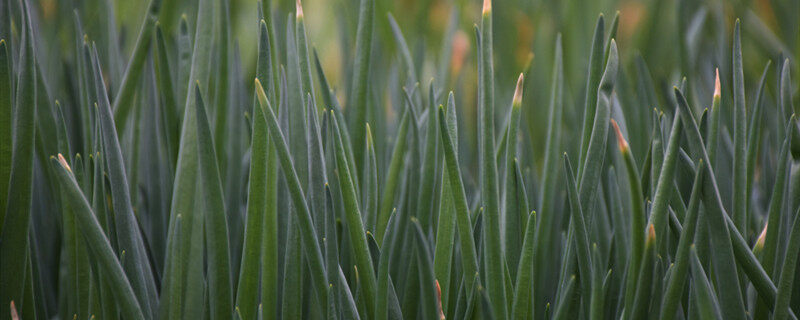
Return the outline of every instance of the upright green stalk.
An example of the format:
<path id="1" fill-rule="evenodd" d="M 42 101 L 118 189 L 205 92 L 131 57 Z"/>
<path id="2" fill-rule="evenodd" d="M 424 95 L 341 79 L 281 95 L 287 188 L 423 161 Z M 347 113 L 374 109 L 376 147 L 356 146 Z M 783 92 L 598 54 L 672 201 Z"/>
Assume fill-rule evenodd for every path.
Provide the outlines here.
<path id="1" fill-rule="evenodd" d="M 349 170 L 338 124 L 338 122 L 331 118 L 334 126 L 336 150 L 336 161 L 339 174 L 339 181 L 345 208 L 345 212 L 351 244 L 355 255 L 355 262 L 360 274 L 359 281 L 363 286 L 367 312 L 368 316 L 375 316 L 375 309 L 376 277 L 372 260 L 367 247 L 365 232 L 356 194 L 352 180 L 356 177 L 351 176 Z"/>
<path id="2" fill-rule="evenodd" d="M 278 276 L 279 270 L 278 245 L 278 166 L 274 140 L 267 133 L 266 140 L 266 178 L 264 200 L 265 206 L 262 224 L 261 257 L 261 311 L 263 319 L 271 320 L 276 318 L 278 313 Z M 266 21 L 260 20 L 259 55 L 257 67 L 257 78 L 263 83 L 267 84 L 267 96 L 275 96 L 275 90 L 272 75 L 278 73 L 273 71 L 275 66 L 272 64 L 271 55 L 274 50 L 272 43 L 272 35 Z M 254 117 L 260 114 L 266 116 L 263 111 L 253 111 Z M 257 99 L 254 103 L 253 109 L 260 109 Z M 254 118 L 254 135 L 256 118 Z"/>
<path id="3" fill-rule="evenodd" d="M 664 294 L 664 299 L 661 305 L 661 310 L 660 319 L 665 320 L 669 320 L 673 319 L 678 309 L 678 304 L 683 293 L 685 282 L 689 267 L 689 249 L 695 236 L 700 201 L 704 166 L 701 159 L 697 165 L 696 172 L 686 216 L 682 226 L 683 230 L 680 235 L 678 246 L 674 261 Z"/>
<path id="4" fill-rule="evenodd" d="M 746 168 L 747 138 L 745 100 L 744 80 L 742 62 L 740 27 L 740 21 L 737 19 L 734 30 L 733 51 L 733 68 L 734 126 L 733 179 L 733 195 L 732 218 L 739 231 L 742 235 L 747 236 L 747 217 L 746 198 L 747 194 L 746 185 Z"/>
<path id="5" fill-rule="evenodd" d="M 557 185 L 560 167 L 558 158 L 561 146 L 561 140 L 563 85 L 563 59 L 561 33 L 556 36 L 556 43 L 551 81 L 551 87 L 547 117 L 547 140 L 545 144 L 544 164 L 542 170 L 542 186 L 547 186 L 540 191 L 539 198 L 541 209 L 538 218 L 535 245 L 534 268 L 535 272 L 534 308 L 537 318 L 545 313 L 538 311 L 546 308 L 544 302 L 555 281 L 549 281 L 557 267 L 551 258 L 556 248 L 557 242 L 552 236 L 559 222 L 555 207 L 557 200 Z"/>
<path id="6" fill-rule="evenodd" d="M 514 267 L 518 265 L 524 235 L 526 228 L 528 210 L 527 205 L 527 199 L 524 192 L 525 187 L 521 175 L 517 175 L 517 139 L 520 117 L 523 88 L 523 75 L 520 73 L 512 101 L 511 113 L 507 132 L 508 138 L 506 150 L 504 206 L 504 225 L 503 236 L 506 259 L 512 278 L 514 278 L 517 271 Z"/>
<path id="7" fill-rule="evenodd" d="M 693 296 L 695 297 L 693 303 L 695 303 L 701 319 L 723 319 L 720 311 L 720 307 L 714 295 L 714 293 L 703 268 L 694 245 L 692 245 L 690 249 L 691 253 L 692 274 L 693 282 Z"/>
<path id="8" fill-rule="evenodd" d="M 504 257 L 501 239 L 496 162 L 494 160 L 495 149 L 494 132 L 494 76 L 492 40 L 492 11 L 491 0 L 484 0 L 480 32 L 481 36 L 480 49 L 481 59 L 479 63 L 480 74 L 479 83 L 479 141 L 479 152 L 481 196 L 484 210 L 484 261 L 487 272 L 486 281 L 486 286 L 494 314 L 496 319 L 505 319 L 507 315 L 507 309 L 504 270 Z"/>
<path id="9" fill-rule="evenodd" d="M 101 75 L 101 70 L 96 46 L 93 46 L 93 65 L 95 89 L 99 102 L 95 105 L 98 111 L 103 147 L 104 145 L 107 174 L 110 185 L 118 247 L 119 252 L 127 252 L 128 258 L 123 262 L 123 266 L 136 294 L 145 316 L 152 317 L 156 310 L 156 296 L 154 279 L 147 255 L 143 239 L 139 229 L 139 223 L 134 214 L 122 151 L 106 91 L 105 83 Z"/>
<path id="10" fill-rule="evenodd" d="M 115 255 L 111 246 L 74 177 L 71 168 L 60 153 L 58 159 L 51 157 L 52 162 L 62 189 L 65 193 L 65 199 L 75 211 L 78 224 L 82 234 L 85 238 L 85 242 L 91 251 L 93 258 L 98 259 L 98 262 L 111 286 L 115 300 L 126 316 L 137 320 L 146 319 L 129 282 L 123 270 L 120 262 Z"/>
<path id="11" fill-rule="evenodd" d="M 511 315 L 514 319 L 527 319 L 534 315 L 533 311 L 532 298 L 534 283 L 534 275 L 533 262 L 536 254 L 534 250 L 535 240 L 535 211 L 529 215 L 524 240 L 520 255 L 520 261 L 517 268 L 515 286 L 515 292 L 513 296 L 513 301 Z"/>
<path id="12" fill-rule="evenodd" d="M 598 18 L 594 31 L 592 44 L 591 48 L 585 96 L 584 113 L 580 151 L 579 164 L 583 163 L 587 153 L 592 132 L 592 127 L 594 122 L 598 96 L 597 88 L 599 87 L 604 65 L 604 43 L 603 45 L 605 30 L 604 17 L 601 13 Z M 580 165 L 578 175 L 582 175 Z"/>
<path id="13" fill-rule="evenodd" d="M 37 111 L 35 61 L 34 42 L 29 13 L 25 1 L 23 7 L 23 27 L 18 66 L 19 71 L 17 83 L 16 102 L 13 114 L 13 146 L 9 179 L 8 184 L 9 193 L 6 207 L 1 209 L 0 214 L 5 216 L 0 222 L 0 239 L 0 288 L 0 319 L 10 319 L 9 301 L 22 301 L 24 280 L 23 276 L 26 266 L 29 238 L 30 215 L 32 203 L 32 193 L 35 117 Z"/>
<path id="14" fill-rule="evenodd" d="M 774 311 L 774 319 L 782 320 L 789 318 L 789 303 L 791 298 L 797 260 L 800 249 L 800 221 L 795 213 L 795 217 L 786 251 L 786 256 L 781 270 L 778 291 L 777 300 Z"/>
<path id="15" fill-rule="evenodd" d="M 633 308 L 628 314 L 627 319 L 642 319 L 647 318 L 647 313 L 649 308 L 652 288 L 651 286 L 653 279 L 653 271 L 656 260 L 655 244 L 656 238 L 654 226 L 651 223 L 648 228 L 645 246 L 645 254 L 643 257 L 643 261 L 638 272 L 638 278 L 636 290 L 636 296 L 634 300 Z"/>
<path id="16" fill-rule="evenodd" d="M 567 184 L 567 190 L 570 207 L 571 224 L 573 229 L 575 248 L 577 248 L 576 254 L 578 262 L 579 276 L 581 292 L 588 293 L 583 299 L 587 305 L 590 301 L 588 295 L 591 291 L 592 275 L 592 264 L 589 240 L 589 234 L 586 225 L 584 215 L 580 201 L 572 167 L 566 153 L 564 153 L 564 165 Z"/>
<path id="17" fill-rule="evenodd" d="M 450 278 L 453 271 L 453 255 L 456 230 L 456 215 L 455 202 L 453 196 L 454 192 L 450 182 L 449 172 L 446 169 L 446 159 L 443 159 L 445 166 L 441 176 L 442 188 L 439 207 L 439 211 L 436 235 L 434 262 L 434 269 L 436 278 L 440 284 L 441 292 L 441 306 L 443 313 L 447 314 L 449 304 L 450 288 L 451 281 L 460 282 L 457 278 Z M 454 96 L 452 92 L 448 95 L 447 108 L 445 114 L 448 131 L 457 132 L 457 126 Z M 440 126 L 438 122 L 436 125 Z"/>
<path id="18" fill-rule="evenodd" d="M 640 268 L 641 263 L 644 252 L 645 236 L 644 232 L 645 228 L 645 220 L 644 201 L 642 197 L 642 186 L 641 188 L 639 173 L 627 142 L 622 135 L 616 122 L 612 120 L 612 124 L 615 130 L 617 138 L 617 144 L 626 166 L 631 198 L 632 211 L 630 235 L 631 251 L 628 266 L 627 278 L 625 282 L 625 290 L 624 305 L 627 310 L 631 310 L 633 306 L 637 284 L 637 272 Z"/>
<path id="19" fill-rule="evenodd" d="M 708 225 L 717 227 L 709 227 L 710 243 L 714 249 L 712 253 L 712 258 L 715 268 L 716 283 L 719 289 L 721 308 L 726 319 L 743 319 L 745 315 L 741 293 L 741 288 L 735 261 L 734 252 L 736 241 L 732 242 L 731 234 L 735 237 L 739 232 L 734 229 L 721 227 L 728 225 L 727 214 L 721 203 L 719 192 L 713 168 L 708 161 L 708 156 L 702 141 L 697 124 L 685 98 L 680 90 L 675 86 L 674 91 L 681 113 L 681 117 L 687 132 L 687 136 L 693 153 L 701 158 L 708 167 L 703 183 L 704 207 L 708 215 Z M 749 250 L 745 244 L 745 251 Z"/>
<path id="20" fill-rule="evenodd" d="M 239 275 L 236 298 L 236 306 L 243 319 L 255 318 L 258 301 L 259 263 L 261 264 L 263 224 L 265 217 L 266 204 L 267 164 L 267 133 L 265 116 L 261 108 L 255 107 L 253 111 L 253 131 L 251 139 L 251 154 L 249 178 L 249 186 L 247 198 L 247 219 L 245 228 L 241 267 Z"/>
<path id="21" fill-rule="evenodd" d="M 302 5 L 300 0 L 296 0 L 295 40 L 296 48 L 299 59 L 300 77 L 302 88 L 302 96 L 305 97 L 308 93 L 313 101 L 315 101 L 315 92 L 311 76 L 311 69 L 308 46 L 306 38 L 307 38 L 304 20 L 304 15 Z"/>
<path id="22" fill-rule="evenodd" d="M 457 157 L 455 139 L 450 135 L 457 135 L 456 128 L 448 125 L 443 108 L 439 108 L 439 113 L 440 133 L 442 137 L 446 167 L 449 179 L 448 183 L 453 192 L 452 194 L 455 207 L 456 223 L 457 227 L 461 253 L 463 273 L 463 283 L 467 284 L 466 292 L 469 296 L 473 291 L 472 285 L 475 281 L 478 271 L 477 252 L 475 244 L 475 240 L 472 230 L 472 224 L 463 182 L 461 177 L 461 173 Z"/>
<path id="23" fill-rule="evenodd" d="M 231 272 L 227 218 L 224 202 L 222 186 L 211 132 L 199 86 L 195 86 L 195 91 L 197 96 L 195 106 L 197 125 L 199 170 L 200 174 L 200 184 L 205 202 L 205 225 L 206 249 L 208 258 L 208 298 L 210 302 L 211 319 L 227 319 L 233 315 L 232 298 Z"/>
<path id="24" fill-rule="evenodd" d="M 329 284 L 326 276 L 320 244 L 315 233 L 311 216 L 298 178 L 284 137 L 279 126 L 278 121 L 262 87 L 260 82 L 256 77 L 255 86 L 260 106 L 266 115 L 269 137 L 274 141 L 282 171 L 287 182 L 291 199 L 295 209 L 295 215 L 301 234 L 302 246 L 311 271 L 311 276 L 318 301 L 327 301 L 327 288 Z M 326 309 L 322 307 L 323 313 Z"/>
<path id="25" fill-rule="evenodd" d="M 353 77 L 352 90 L 347 102 L 353 112 L 350 124 L 353 131 L 352 137 L 352 141 L 359 144 L 365 142 L 365 124 L 368 118 L 368 79 L 371 56 L 371 51 L 374 25 L 374 14 L 375 0 L 360 0 L 359 15 L 357 32 L 356 37 L 356 53 L 353 69 Z M 355 175 L 362 168 L 363 154 L 363 148 L 354 148 L 355 167 L 356 169 Z"/>
<path id="26" fill-rule="evenodd" d="M 204 310 L 202 306 L 203 300 L 203 282 L 189 280 L 203 278 L 203 218 L 198 214 L 200 207 L 197 203 L 197 194 L 198 174 L 196 114 L 192 108 L 196 101 L 196 94 L 187 88 L 200 80 L 201 91 L 208 92 L 207 88 L 211 64 L 212 38 L 207 36 L 213 33 L 213 4 L 211 0 L 200 0 L 198 6 L 198 20 L 205 23 L 198 23 L 195 32 L 194 46 L 191 52 L 191 63 L 188 70 L 182 65 L 179 71 L 179 80 L 189 80 L 179 82 L 179 92 L 185 95 L 179 97 L 183 103 L 183 116 L 179 149 L 170 207 L 170 228 L 174 223 L 174 219 L 180 213 L 182 217 L 181 239 L 182 243 L 180 263 L 184 264 L 183 275 L 185 286 L 171 295 L 183 295 L 185 300 L 183 315 L 187 318 L 199 318 Z M 184 41 L 179 47 L 187 51 L 183 53 L 188 55 L 190 40 L 187 29 L 184 37 L 178 37 Z M 181 55 L 181 61 L 189 59 Z M 182 22 L 181 30 L 186 24 Z"/>
<path id="27" fill-rule="evenodd" d="M 3 228 L 3 222 L 8 201 L 8 191 L 9 187 L 8 183 L 11 173 L 13 142 L 12 130 L 13 114 L 12 84 L 11 57 L 7 49 L 7 41 L 4 39 L 0 39 L 0 232 Z"/>
<path id="28" fill-rule="evenodd" d="M 150 0 L 132 55 L 113 101 L 114 118 L 120 132 L 124 132 L 133 103 L 133 97 L 141 75 L 144 70 L 144 65 L 148 56 L 149 50 L 152 43 L 152 35 L 159 13 L 161 0 Z"/>
<path id="29" fill-rule="evenodd" d="M 404 112 L 399 125 L 396 137 L 396 141 L 393 148 L 390 162 L 388 167 L 382 194 L 380 200 L 376 230 L 376 239 L 383 239 L 388 223 L 390 215 L 393 209 L 396 190 L 400 182 L 400 177 L 405 161 L 405 148 L 408 140 L 406 136 L 411 121 L 408 109 L 407 108 Z M 409 104 L 408 108 L 412 108 Z"/>
<path id="30" fill-rule="evenodd" d="M 680 110 L 676 110 L 674 116 L 668 144 L 656 185 L 650 216 L 650 223 L 654 225 L 656 229 L 656 234 L 661 237 L 659 247 L 657 251 L 662 255 L 666 253 L 666 247 L 668 204 L 673 189 L 675 172 L 681 137 L 682 128 L 679 116 Z M 655 151 L 660 153 L 660 150 Z"/>

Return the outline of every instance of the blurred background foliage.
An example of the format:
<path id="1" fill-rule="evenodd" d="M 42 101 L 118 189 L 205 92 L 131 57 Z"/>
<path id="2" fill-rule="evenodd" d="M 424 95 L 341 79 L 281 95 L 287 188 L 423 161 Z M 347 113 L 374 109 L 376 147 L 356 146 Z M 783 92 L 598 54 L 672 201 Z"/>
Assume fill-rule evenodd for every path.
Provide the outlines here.
<path id="1" fill-rule="evenodd" d="M 709 107 L 715 68 L 719 68 L 725 88 L 731 73 L 730 37 L 734 18 L 742 18 L 744 67 L 746 78 L 758 77 L 766 60 L 781 61 L 785 58 L 796 58 L 800 47 L 800 1 L 792 0 L 563 0 L 497 0 L 494 4 L 494 37 L 496 83 L 499 114 L 507 114 L 516 74 L 526 73 L 523 127 L 529 131 L 532 150 L 543 150 L 549 81 L 555 38 L 559 32 L 563 35 L 565 84 L 564 91 L 565 129 L 575 128 L 581 121 L 591 35 L 598 14 L 605 14 L 607 31 L 616 14 L 620 16 L 616 39 L 620 48 L 624 81 L 620 90 L 637 90 L 637 63 L 642 59 L 652 77 L 657 95 L 648 105 L 633 105 L 635 101 L 623 101 L 623 108 L 634 108 L 648 122 L 647 109 L 664 107 L 671 86 L 686 75 L 691 90 L 687 94 L 696 107 Z M 479 20 L 481 2 L 477 0 L 377 0 L 370 80 L 373 101 L 389 111 L 387 117 L 400 117 L 392 110 L 390 92 L 397 91 L 384 72 L 402 73 L 399 54 L 387 14 L 395 18 L 411 50 L 421 89 L 433 79 L 441 90 L 458 92 L 458 107 L 464 108 L 469 140 L 474 138 L 476 82 L 475 40 L 472 28 Z M 89 38 L 98 43 L 102 59 L 130 56 L 148 1 L 108 0 L 35 0 L 39 31 L 38 44 L 48 50 L 41 50 L 40 65 L 54 77 L 52 88 L 62 88 L 64 61 L 75 51 L 73 10 L 77 8 Z M 351 69 L 359 2 L 354 0 L 304 0 L 309 46 L 317 51 L 329 81 L 342 102 L 352 77 L 346 71 Z M 255 73 L 257 42 L 257 13 L 255 0 L 231 0 L 230 4 L 231 40 L 239 47 L 243 72 L 249 80 Z M 188 18 L 190 32 L 194 30 L 197 2 L 188 0 L 165 0 L 158 18 L 166 34 L 175 34 L 182 13 Z M 294 0 L 273 0 L 275 33 L 281 35 L 295 6 Z M 109 64 L 110 79 L 120 79 L 124 70 L 121 64 Z M 634 152 L 645 150 L 645 139 L 633 139 Z M 723 106 L 733 103 L 729 89 L 723 96 Z M 746 83 L 748 92 L 754 91 L 757 83 Z M 280 61 L 285 64 L 285 51 L 279 48 Z M 541 157 L 541 152 L 532 152 L 528 156 Z M 109 46 L 116 38 L 121 46 Z M 439 61 L 450 61 L 443 67 Z M 108 32 L 112 25 L 116 32 Z"/>

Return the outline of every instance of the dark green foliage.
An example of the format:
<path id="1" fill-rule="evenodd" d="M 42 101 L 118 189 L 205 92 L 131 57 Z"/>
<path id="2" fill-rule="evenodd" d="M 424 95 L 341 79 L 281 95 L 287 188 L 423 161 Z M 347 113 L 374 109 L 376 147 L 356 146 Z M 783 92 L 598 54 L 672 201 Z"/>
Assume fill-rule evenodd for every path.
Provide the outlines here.
<path id="1" fill-rule="evenodd" d="M 19 319 L 612 319 L 796 319 L 800 304 L 797 258 L 800 247 L 800 129 L 797 78 L 800 44 L 797 0 L 743 1 L 490 1 L 456 1 L 288 1 L 198 0 L 102 1 L 0 0 L 0 320 Z"/>

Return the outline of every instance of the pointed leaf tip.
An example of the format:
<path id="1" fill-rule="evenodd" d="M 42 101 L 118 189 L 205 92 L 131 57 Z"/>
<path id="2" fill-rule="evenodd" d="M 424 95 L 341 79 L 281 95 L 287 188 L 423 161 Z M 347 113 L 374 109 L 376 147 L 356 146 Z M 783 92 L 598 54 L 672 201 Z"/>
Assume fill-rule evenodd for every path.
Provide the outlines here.
<path id="1" fill-rule="evenodd" d="M 483 8 L 482 11 L 484 15 L 490 13 L 492 8 L 491 0 L 484 0 L 483 4 Z"/>
<path id="2" fill-rule="evenodd" d="M 620 152 L 625 153 L 629 152 L 629 145 L 628 143 L 623 136 L 619 127 L 617 123 L 614 119 L 610 120 L 616 134 L 618 145 Z"/>
<path id="3" fill-rule="evenodd" d="M 520 73 L 516 86 L 512 102 L 513 107 L 519 107 L 521 104 L 522 97 L 523 91 L 524 78 L 523 73 Z"/>
<path id="4" fill-rule="evenodd" d="M 654 226 L 653 224 L 649 224 L 647 232 L 646 246 L 648 246 L 652 245 L 655 240 L 655 231 Z"/>
<path id="5" fill-rule="evenodd" d="M 61 153 L 60 153 L 57 155 L 59 164 L 70 172 L 72 172 L 71 168 Z"/>
<path id="6" fill-rule="evenodd" d="M 719 74 L 719 70 L 717 67 L 715 70 L 715 83 L 714 96 L 715 98 L 720 97 L 721 93 L 721 87 Z"/>
<path id="7" fill-rule="evenodd" d="M 302 7 L 301 0 L 296 0 L 296 17 L 298 20 L 303 18 L 303 11 Z"/>
<path id="8" fill-rule="evenodd" d="M 19 318 L 15 304 L 16 303 L 12 300 L 10 303 L 10 315 L 12 320 L 19 320 Z"/>
<path id="9" fill-rule="evenodd" d="M 437 296 L 438 313 L 439 317 L 440 320 L 444 320 L 445 316 L 443 312 L 442 304 L 442 300 L 441 298 L 442 294 L 440 284 L 438 280 L 435 280 L 435 285 Z"/>
<path id="10" fill-rule="evenodd" d="M 757 240 L 754 246 L 754 250 L 759 250 L 763 248 L 764 246 L 767 231 L 768 227 L 768 223 L 765 223 L 764 227 Z"/>

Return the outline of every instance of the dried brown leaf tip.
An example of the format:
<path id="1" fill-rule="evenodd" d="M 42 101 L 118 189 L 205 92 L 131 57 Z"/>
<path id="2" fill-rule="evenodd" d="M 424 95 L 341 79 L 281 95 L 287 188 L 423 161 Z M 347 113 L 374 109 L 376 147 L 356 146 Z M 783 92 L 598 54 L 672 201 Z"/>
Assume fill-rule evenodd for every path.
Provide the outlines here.
<path id="1" fill-rule="evenodd" d="M 10 303 L 10 315 L 12 320 L 19 320 L 19 317 L 15 306 L 15 302 L 12 300 Z"/>
<path id="2" fill-rule="evenodd" d="M 440 285 L 438 280 L 435 280 L 435 285 L 437 293 L 437 302 L 438 308 L 437 310 L 439 314 L 439 319 L 443 320 L 445 319 L 445 315 L 443 314 L 442 301 L 441 296 L 442 294 Z"/>
<path id="3" fill-rule="evenodd" d="M 646 245 L 647 246 L 649 246 L 653 244 L 655 240 L 655 231 L 654 226 L 653 224 L 649 224 L 647 232 Z"/>
<path id="4" fill-rule="evenodd" d="M 519 107 L 521 104 L 523 91 L 524 77 L 522 73 L 520 73 L 516 86 L 512 102 L 512 106 L 515 107 Z"/>
<path id="5" fill-rule="evenodd" d="M 721 87 L 719 73 L 719 68 L 715 69 L 715 82 L 714 97 L 720 97 L 721 93 Z"/>
<path id="6" fill-rule="evenodd" d="M 485 15 L 491 12 L 492 7 L 491 0 L 484 0 L 483 5 L 482 13 Z"/>
<path id="7" fill-rule="evenodd" d="M 618 146 L 620 150 L 620 152 L 625 153 L 629 152 L 629 145 L 628 143 L 623 136 L 619 127 L 617 123 L 614 119 L 610 120 L 616 134 Z"/>
<path id="8" fill-rule="evenodd" d="M 69 171 L 72 172 L 71 168 L 61 153 L 60 152 L 57 156 L 57 159 L 60 165 Z"/>

